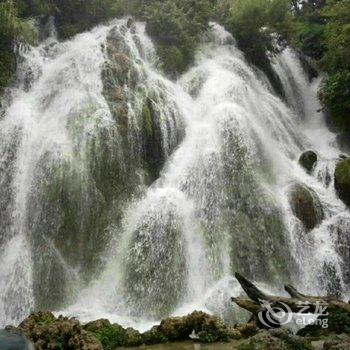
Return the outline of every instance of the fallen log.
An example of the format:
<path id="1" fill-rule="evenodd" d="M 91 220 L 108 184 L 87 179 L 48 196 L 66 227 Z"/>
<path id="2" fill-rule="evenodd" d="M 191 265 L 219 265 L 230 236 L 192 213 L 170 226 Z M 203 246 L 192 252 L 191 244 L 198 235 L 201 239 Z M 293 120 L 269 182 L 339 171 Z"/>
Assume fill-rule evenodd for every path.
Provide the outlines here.
<path id="1" fill-rule="evenodd" d="M 276 316 L 273 310 L 281 311 L 281 310 L 287 313 L 313 313 L 319 315 L 328 315 L 340 311 L 350 315 L 350 304 L 332 297 L 324 296 L 325 297 L 313 296 L 308 296 L 301 293 L 294 287 L 290 285 L 285 285 L 285 290 L 291 297 L 274 296 L 266 294 L 258 288 L 250 281 L 238 273 L 235 274 L 238 281 L 249 298 L 235 297 L 230 299 L 242 308 L 252 313 L 253 315 L 252 319 L 256 320 L 258 325 L 265 329 L 265 326 L 258 323 L 259 317 L 261 322 L 261 315 L 268 313 L 272 314 L 272 317 Z M 278 319 L 276 323 L 274 317 L 273 322 L 278 326 Z"/>

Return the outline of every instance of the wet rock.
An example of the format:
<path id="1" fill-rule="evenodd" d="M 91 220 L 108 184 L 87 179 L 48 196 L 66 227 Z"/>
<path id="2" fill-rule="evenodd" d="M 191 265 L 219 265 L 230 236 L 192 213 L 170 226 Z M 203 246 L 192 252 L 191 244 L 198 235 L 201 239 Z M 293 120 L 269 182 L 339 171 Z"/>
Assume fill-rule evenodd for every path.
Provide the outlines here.
<path id="1" fill-rule="evenodd" d="M 0 330 L 0 349 L 3 350 L 34 350 L 33 346 L 27 339 L 20 335 L 11 333 L 7 331 Z"/>
<path id="2" fill-rule="evenodd" d="M 313 151 L 309 150 L 301 154 L 300 158 L 299 159 L 299 164 L 309 173 L 311 172 L 318 159 L 317 154 Z"/>
<path id="3" fill-rule="evenodd" d="M 305 186 L 299 184 L 295 184 L 292 188 L 290 192 L 290 200 L 291 208 L 294 214 L 303 224 L 308 231 L 312 230 L 314 228 L 321 223 L 324 218 L 324 214 L 322 206 L 320 201 L 316 193 L 309 188 Z"/>
<path id="4" fill-rule="evenodd" d="M 337 165 L 335 171 L 334 181 L 335 189 L 339 197 L 346 205 L 350 207 L 350 158 L 340 161 Z"/>

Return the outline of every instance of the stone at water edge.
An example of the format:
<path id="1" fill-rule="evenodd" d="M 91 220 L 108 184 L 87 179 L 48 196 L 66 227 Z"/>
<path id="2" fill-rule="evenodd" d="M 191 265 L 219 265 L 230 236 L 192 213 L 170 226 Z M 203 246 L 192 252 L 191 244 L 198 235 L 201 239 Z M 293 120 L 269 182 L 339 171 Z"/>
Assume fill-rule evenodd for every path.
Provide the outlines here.
<path id="1" fill-rule="evenodd" d="M 299 159 L 299 164 L 310 174 L 314 166 L 317 162 L 318 158 L 317 154 L 313 151 L 309 150 L 301 154 L 301 155 Z"/>
<path id="2" fill-rule="evenodd" d="M 0 330 L 0 349 L 3 350 L 34 350 L 34 348 L 33 344 L 28 341 L 27 339 L 20 335 L 10 333 L 4 330 Z"/>
<path id="3" fill-rule="evenodd" d="M 295 184 L 291 189 L 289 197 L 291 208 L 294 214 L 303 224 L 306 229 L 310 231 L 314 228 L 321 223 L 324 218 L 324 214 L 322 206 L 320 201 L 315 192 L 309 188 L 303 185 L 299 184 Z"/>
<path id="4" fill-rule="evenodd" d="M 341 160 L 337 165 L 335 170 L 334 179 L 334 183 L 335 189 L 340 199 L 349 207 L 350 207 L 350 158 L 346 158 L 348 159 Z"/>

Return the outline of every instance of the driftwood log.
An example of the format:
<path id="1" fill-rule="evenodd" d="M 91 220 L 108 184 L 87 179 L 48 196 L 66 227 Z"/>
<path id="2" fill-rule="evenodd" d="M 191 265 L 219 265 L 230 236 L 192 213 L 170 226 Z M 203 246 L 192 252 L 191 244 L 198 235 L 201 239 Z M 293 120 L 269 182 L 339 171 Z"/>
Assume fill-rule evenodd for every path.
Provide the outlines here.
<path id="1" fill-rule="evenodd" d="M 268 311 L 266 305 L 272 308 L 283 308 L 294 313 L 317 313 L 320 311 L 320 307 L 328 313 L 330 313 L 341 310 L 350 314 L 350 304 L 332 297 L 307 296 L 299 292 L 292 285 L 285 285 L 285 290 L 290 296 L 290 298 L 286 297 L 267 295 L 259 289 L 250 281 L 238 273 L 236 273 L 235 276 L 245 292 L 247 294 L 248 298 L 235 297 L 230 299 L 239 306 L 252 313 L 252 321 L 256 321 L 256 323 L 264 328 L 258 321 L 258 314 Z"/>

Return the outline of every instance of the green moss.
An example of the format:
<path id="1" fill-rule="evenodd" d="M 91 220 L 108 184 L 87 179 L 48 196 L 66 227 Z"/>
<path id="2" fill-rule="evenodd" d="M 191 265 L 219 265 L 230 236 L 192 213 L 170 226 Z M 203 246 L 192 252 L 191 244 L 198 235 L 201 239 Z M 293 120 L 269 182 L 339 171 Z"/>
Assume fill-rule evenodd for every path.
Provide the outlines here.
<path id="1" fill-rule="evenodd" d="M 291 208 L 295 216 L 302 222 L 306 229 L 310 231 L 320 224 L 324 217 L 323 209 L 320 201 L 315 192 L 305 186 L 297 184 L 292 189 L 290 193 L 290 198 Z"/>
<path id="2" fill-rule="evenodd" d="M 144 128 L 145 132 L 147 137 L 152 137 L 153 135 L 153 122 L 151 113 L 149 108 L 147 104 L 145 104 L 142 111 L 142 116 Z"/>
<path id="3" fill-rule="evenodd" d="M 142 335 L 144 343 L 148 345 L 159 344 L 165 343 L 169 341 L 164 334 L 159 331 L 157 325 L 150 330 L 146 332 Z"/>
<path id="4" fill-rule="evenodd" d="M 332 312 L 327 316 L 326 315 L 326 319 L 328 319 L 328 327 L 329 331 L 332 331 L 338 334 L 345 333 L 350 333 L 350 313 L 342 310 L 339 310 Z"/>
<path id="5" fill-rule="evenodd" d="M 184 52 L 181 52 L 179 48 L 175 46 L 168 47 L 163 45 L 157 45 L 157 51 L 158 55 L 161 59 L 165 73 L 173 77 L 184 72 L 188 66 L 192 58 L 185 56 Z"/>
<path id="6" fill-rule="evenodd" d="M 107 320 L 100 320 L 98 321 L 92 322 L 88 324 L 84 327 L 88 332 L 99 340 L 103 346 L 104 350 L 114 350 L 118 347 L 128 345 L 128 339 L 124 328 L 117 324 L 112 324 Z"/>
<path id="7" fill-rule="evenodd" d="M 348 158 L 338 163 L 335 170 L 335 175 L 334 180 L 335 188 L 339 196 L 344 202 L 346 204 L 350 207 L 350 158 Z"/>

